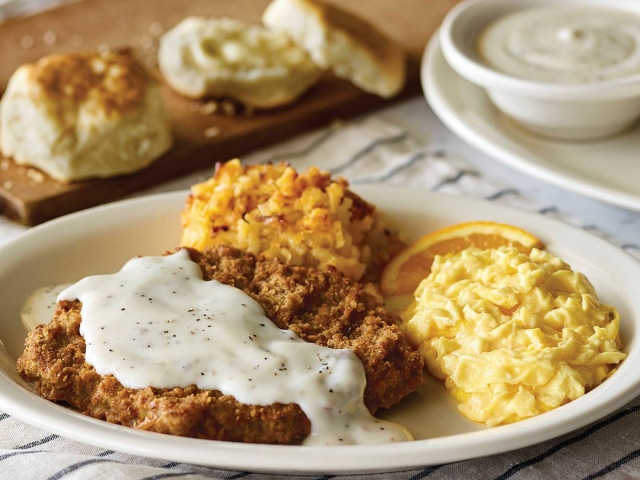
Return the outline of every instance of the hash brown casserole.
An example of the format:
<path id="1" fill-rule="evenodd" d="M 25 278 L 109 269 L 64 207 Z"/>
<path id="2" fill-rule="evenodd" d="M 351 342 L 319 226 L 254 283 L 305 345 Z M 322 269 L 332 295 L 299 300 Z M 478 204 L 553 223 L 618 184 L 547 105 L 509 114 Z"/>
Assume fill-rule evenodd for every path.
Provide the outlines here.
<path id="1" fill-rule="evenodd" d="M 332 179 L 330 174 L 313 167 L 299 174 L 288 164 L 242 166 L 239 160 L 233 160 L 219 166 L 212 178 L 193 187 L 182 215 L 182 245 L 200 250 L 215 245 L 228 245 L 255 254 L 261 254 L 268 258 L 275 258 L 292 265 L 300 265 L 322 269 L 332 266 L 352 280 L 378 281 L 383 266 L 404 244 L 395 232 L 386 229 L 375 206 L 362 199 L 348 188 L 348 182 L 341 178 Z"/>

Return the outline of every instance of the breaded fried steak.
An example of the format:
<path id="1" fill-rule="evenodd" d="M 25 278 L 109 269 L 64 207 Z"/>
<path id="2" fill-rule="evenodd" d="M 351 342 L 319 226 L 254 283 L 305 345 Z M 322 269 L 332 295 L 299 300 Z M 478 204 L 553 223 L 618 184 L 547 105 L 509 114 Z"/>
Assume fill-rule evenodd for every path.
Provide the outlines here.
<path id="1" fill-rule="evenodd" d="M 162 433 L 199 438 L 257 443 L 296 444 L 301 442 L 311 431 L 310 421 L 297 404 L 246 405 L 219 391 L 199 389 L 195 387 L 166 389 L 151 388 L 135 389 L 125 387 L 112 375 L 101 376 L 85 360 L 85 340 L 79 333 L 81 304 L 77 301 L 60 301 L 52 322 L 37 327 L 27 336 L 25 352 L 17 361 L 17 370 L 24 380 L 32 384 L 42 396 L 52 401 L 68 403 L 90 416 L 131 427 Z M 274 259 L 265 259 L 229 247 L 219 246 L 200 252 L 188 249 L 191 259 L 200 266 L 205 280 L 214 279 L 242 290 L 253 298 L 264 308 L 266 315 L 280 328 L 289 329 L 306 341 L 327 347 L 352 349 L 363 364 L 367 380 L 364 402 L 371 413 L 394 404 L 417 388 L 422 381 L 423 359 L 409 344 L 390 313 L 383 308 L 376 298 L 338 272 L 284 265 Z"/>

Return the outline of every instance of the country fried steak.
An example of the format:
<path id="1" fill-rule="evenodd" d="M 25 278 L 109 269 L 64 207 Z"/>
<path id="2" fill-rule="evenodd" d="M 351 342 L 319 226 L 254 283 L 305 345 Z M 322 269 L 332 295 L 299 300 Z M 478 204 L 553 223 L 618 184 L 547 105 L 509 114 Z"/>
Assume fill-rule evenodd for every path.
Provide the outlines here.
<path id="1" fill-rule="evenodd" d="M 81 304 L 77 301 L 61 301 L 50 324 L 37 326 L 28 336 L 24 353 L 17 361 L 18 373 L 44 397 L 52 401 L 64 402 L 95 418 L 144 430 L 197 438 L 256 443 L 297 444 L 311 433 L 310 421 L 297 404 L 246 405 L 219 391 L 201 390 L 196 387 L 165 389 L 152 388 L 134 389 L 124 387 L 113 375 L 101 376 L 85 360 L 85 342 L 79 332 Z M 200 252 L 188 249 L 191 259 L 199 265 L 206 280 L 214 279 L 242 290 L 256 300 L 278 327 L 292 330 L 304 340 L 332 348 L 351 348 L 362 361 L 367 379 L 364 401 L 371 413 L 394 404 L 422 384 L 423 358 L 411 347 L 395 323 L 395 319 L 374 296 L 336 271 L 321 271 L 311 268 L 283 265 L 279 261 L 255 256 L 230 247 L 219 246 Z"/>

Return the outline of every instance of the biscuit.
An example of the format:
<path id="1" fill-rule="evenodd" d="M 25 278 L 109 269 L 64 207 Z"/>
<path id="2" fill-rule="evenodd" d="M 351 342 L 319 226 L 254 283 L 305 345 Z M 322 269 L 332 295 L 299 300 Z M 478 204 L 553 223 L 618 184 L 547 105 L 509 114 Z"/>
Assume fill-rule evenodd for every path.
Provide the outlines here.
<path id="1" fill-rule="evenodd" d="M 381 33 L 371 24 L 335 6 L 316 0 L 273 0 L 263 14 L 262 21 L 270 29 L 288 34 L 296 43 L 306 49 L 315 63 L 322 69 L 331 69 L 335 75 L 348 80 L 363 90 L 387 98 L 396 95 L 404 85 L 406 73 L 406 61 L 404 51 Z"/>
<path id="2" fill-rule="evenodd" d="M 30 165 L 38 168 L 57 180 L 67 182 L 125 174 L 144 168 L 169 149 L 172 143 L 168 116 L 160 91 L 160 86 L 128 50 L 115 53 L 77 53 L 49 55 L 32 64 L 22 65 L 11 77 L 0 108 L 0 149 L 3 155 L 14 159 L 16 163 Z"/>
<path id="3" fill-rule="evenodd" d="M 257 108 L 271 108 L 286 104 L 297 98 L 317 81 L 321 73 L 304 50 L 296 45 L 285 34 L 272 32 L 261 26 L 250 26 L 233 19 L 208 19 L 190 16 L 166 33 L 160 40 L 159 57 L 160 70 L 168 84 L 181 95 L 196 99 L 207 97 L 231 97 L 246 105 Z"/>

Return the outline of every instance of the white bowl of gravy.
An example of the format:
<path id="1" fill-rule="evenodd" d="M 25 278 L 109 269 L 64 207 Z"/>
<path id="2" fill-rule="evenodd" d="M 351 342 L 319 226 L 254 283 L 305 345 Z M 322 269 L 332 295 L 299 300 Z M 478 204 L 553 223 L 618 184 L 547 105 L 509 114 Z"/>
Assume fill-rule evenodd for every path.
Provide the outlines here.
<path id="1" fill-rule="evenodd" d="M 488 95 L 497 108 L 528 130 L 541 135 L 568 140 L 587 140 L 613 135 L 625 129 L 640 117 L 640 3 L 636 0 L 466 0 L 455 7 L 446 17 L 439 32 L 443 53 L 447 61 L 458 74 L 486 89 Z"/>

